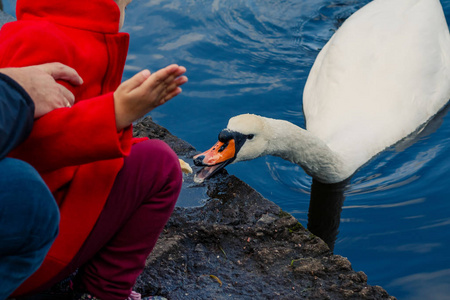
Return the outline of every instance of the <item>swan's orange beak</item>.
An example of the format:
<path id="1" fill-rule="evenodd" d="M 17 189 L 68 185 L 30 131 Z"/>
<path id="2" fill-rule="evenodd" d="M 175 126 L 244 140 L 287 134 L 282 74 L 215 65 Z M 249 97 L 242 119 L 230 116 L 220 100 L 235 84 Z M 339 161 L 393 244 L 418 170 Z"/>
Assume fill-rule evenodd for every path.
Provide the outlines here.
<path id="1" fill-rule="evenodd" d="M 219 164 L 234 158 L 235 154 L 235 141 L 232 139 L 225 143 L 218 141 L 212 148 L 204 152 L 193 157 L 195 165 L 200 166 L 213 166 Z"/>
<path id="2" fill-rule="evenodd" d="M 202 182 L 211 176 L 234 160 L 236 151 L 235 143 L 234 139 L 231 139 L 225 143 L 219 141 L 210 149 L 204 152 L 193 157 L 195 166 L 200 166 L 206 166 L 198 172 L 194 177 L 194 181 L 198 183 Z"/>

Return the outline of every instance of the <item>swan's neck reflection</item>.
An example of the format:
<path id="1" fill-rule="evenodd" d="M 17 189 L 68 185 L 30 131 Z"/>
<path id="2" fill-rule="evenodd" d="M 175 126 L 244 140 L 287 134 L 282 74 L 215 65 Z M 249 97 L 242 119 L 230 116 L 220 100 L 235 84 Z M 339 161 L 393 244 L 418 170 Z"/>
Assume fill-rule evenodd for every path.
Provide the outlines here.
<path id="1" fill-rule="evenodd" d="M 308 223 L 307 227 L 310 232 L 319 237 L 327 243 L 331 251 L 333 251 L 338 232 L 342 207 L 345 199 L 344 192 L 348 184 L 349 180 L 340 183 L 332 184 L 324 184 L 318 181 L 313 180 L 311 188 L 311 196 L 308 217 Z"/>

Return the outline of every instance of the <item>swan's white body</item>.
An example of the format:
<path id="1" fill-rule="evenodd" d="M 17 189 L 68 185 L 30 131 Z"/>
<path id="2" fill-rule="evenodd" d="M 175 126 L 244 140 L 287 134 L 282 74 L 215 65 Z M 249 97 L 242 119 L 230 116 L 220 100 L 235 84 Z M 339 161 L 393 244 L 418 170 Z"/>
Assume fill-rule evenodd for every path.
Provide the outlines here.
<path id="1" fill-rule="evenodd" d="M 247 134 L 254 134 L 254 138 L 245 142 L 237 154 L 234 162 L 250 159 L 267 154 L 280 156 L 300 165 L 312 176 L 325 183 L 339 182 L 349 177 L 360 167 L 376 154 L 413 132 L 433 116 L 447 103 L 450 96 L 450 35 L 440 2 L 436 0 L 374 0 L 348 18 L 320 52 L 311 70 L 304 90 L 303 103 L 307 131 L 288 122 L 249 115 L 242 115 L 230 119 L 227 130 Z"/>
<path id="2" fill-rule="evenodd" d="M 373 156 L 411 133 L 437 113 L 447 102 L 450 96 L 450 35 L 440 2 L 436 0 L 375 0 L 352 15 L 333 36 L 319 54 L 310 73 L 304 91 L 303 104 L 308 130 L 323 141 L 340 156 L 348 169 L 346 173 L 353 172 Z"/>

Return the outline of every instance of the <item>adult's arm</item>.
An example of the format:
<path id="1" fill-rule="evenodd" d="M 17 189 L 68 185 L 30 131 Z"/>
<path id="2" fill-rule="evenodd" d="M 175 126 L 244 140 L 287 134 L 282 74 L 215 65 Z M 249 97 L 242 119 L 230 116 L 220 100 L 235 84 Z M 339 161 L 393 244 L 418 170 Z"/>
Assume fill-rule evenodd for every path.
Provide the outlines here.
<path id="1" fill-rule="evenodd" d="M 67 88 L 55 81 L 59 79 L 64 80 L 75 85 L 81 84 L 82 80 L 74 69 L 59 63 L 48 63 L 40 65 L 20 68 L 8 68 L 0 69 L 0 158 L 2 158 L 12 149 L 22 142 L 29 134 L 31 130 L 34 118 L 40 117 L 54 109 L 72 105 L 74 101 L 74 96 Z"/>
<path id="2" fill-rule="evenodd" d="M 32 128 L 35 108 L 33 102 L 29 96 L 21 86 L 7 75 L 0 73 L 0 159 L 4 157 L 8 152 L 24 140 L 29 134 Z"/>

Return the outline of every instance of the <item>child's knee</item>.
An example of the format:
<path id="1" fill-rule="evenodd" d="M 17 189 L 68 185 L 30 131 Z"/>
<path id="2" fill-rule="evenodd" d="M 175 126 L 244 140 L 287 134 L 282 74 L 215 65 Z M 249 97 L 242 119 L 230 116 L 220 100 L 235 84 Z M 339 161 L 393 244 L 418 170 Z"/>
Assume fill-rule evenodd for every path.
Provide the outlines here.
<path id="1" fill-rule="evenodd" d="M 175 186 L 179 186 L 181 189 L 182 179 L 182 173 L 180 164 L 179 159 L 176 153 L 171 149 L 169 145 L 162 141 L 156 139 L 155 146 L 158 150 L 158 155 L 159 159 L 158 160 L 161 166 L 161 167 L 174 183 Z"/>
<path id="2" fill-rule="evenodd" d="M 143 194 L 148 195 L 147 199 L 152 199 L 157 198 L 162 210 L 172 211 L 181 189 L 182 181 L 182 173 L 178 157 L 174 151 L 164 142 L 160 140 L 147 140 L 133 146 L 130 156 L 126 160 L 126 164 L 135 166 L 131 172 L 136 174 L 132 176 L 138 177 L 137 183 L 140 189 L 147 190 Z"/>
<path id="3" fill-rule="evenodd" d="M 159 140 L 148 140 L 135 145 L 134 145 L 136 154 L 144 156 L 144 159 L 150 159 L 153 164 L 157 165 L 162 168 L 172 170 L 176 172 L 181 172 L 181 168 L 179 162 L 177 154 L 172 150 L 168 144 L 163 141 Z"/>
<path id="4" fill-rule="evenodd" d="M 168 179 L 176 185 L 181 187 L 182 179 L 182 172 L 177 154 L 172 150 L 168 144 L 163 141 L 154 139 L 156 140 L 148 140 L 134 145 L 132 151 L 131 155 L 134 155 L 136 159 L 140 161 L 141 167 L 145 165 L 146 172 L 158 173 L 156 177 L 158 180 L 163 179 Z"/>

